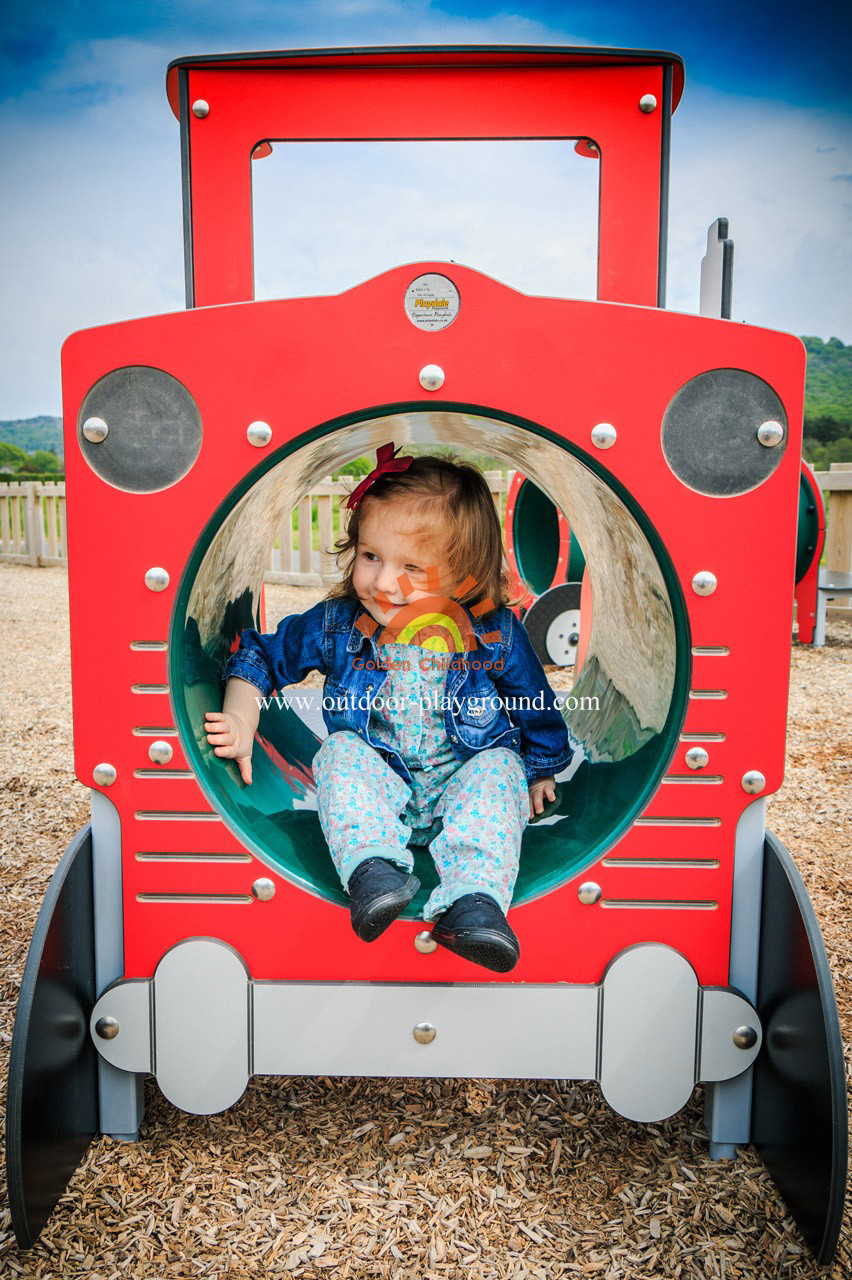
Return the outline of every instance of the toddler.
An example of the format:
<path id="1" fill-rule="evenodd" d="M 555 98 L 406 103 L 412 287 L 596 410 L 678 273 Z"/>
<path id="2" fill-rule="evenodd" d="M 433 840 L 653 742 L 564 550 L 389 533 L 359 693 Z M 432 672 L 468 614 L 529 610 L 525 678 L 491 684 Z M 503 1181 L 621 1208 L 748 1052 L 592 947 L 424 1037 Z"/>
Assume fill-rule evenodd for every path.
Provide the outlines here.
<path id="1" fill-rule="evenodd" d="M 397 457 L 392 444 L 379 448 L 377 466 L 349 497 L 350 520 L 337 550 L 343 581 L 311 610 L 284 618 L 273 635 L 245 629 L 224 670 L 224 711 L 207 713 L 205 731 L 217 756 L 235 759 L 244 783 L 251 784 L 251 757 L 261 696 L 301 680 L 313 669 L 325 674 L 323 717 L 330 732 L 314 759 L 319 819 L 334 863 L 349 897 L 353 929 L 363 941 L 374 941 L 412 900 L 420 886 L 409 845 L 428 846 L 441 880 L 423 909 L 436 943 L 492 971 L 507 972 L 518 962 L 520 945 L 506 918 L 517 876 L 522 833 L 527 822 L 555 797 L 555 776 L 572 758 L 567 731 L 542 667 L 521 624 L 506 605 L 507 583 L 499 519 L 484 477 L 475 467 L 443 457 Z"/>

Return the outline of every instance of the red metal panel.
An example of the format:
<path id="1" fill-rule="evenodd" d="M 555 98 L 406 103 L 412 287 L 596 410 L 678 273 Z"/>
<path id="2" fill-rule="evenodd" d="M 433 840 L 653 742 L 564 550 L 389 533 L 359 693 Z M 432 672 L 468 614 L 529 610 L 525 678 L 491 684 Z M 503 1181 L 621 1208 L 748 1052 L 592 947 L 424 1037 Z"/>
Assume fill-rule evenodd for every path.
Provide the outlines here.
<path id="1" fill-rule="evenodd" d="M 670 556 L 684 591 L 694 647 L 727 646 L 728 656 L 693 658 L 692 693 L 723 689 L 727 697 L 690 699 L 684 731 L 726 734 L 723 742 L 708 742 L 708 773 L 724 776 L 723 785 L 663 783 L 642 817 L 714 818 L 716 827 L 634 825 L 609 853 L 609 858 L 706 857 L 719 860 L 718 870 L 627 868 L 600 863 L 547 896 L 512 911 L 523 958 L 508 980 L 593 982 L 622 947 L 653 939 L 679 948 L 706 985 L 727 982 L 735 823 L 750 800 L 740 783 L 746 770 L 762 770 L 770 793 L 782 780 L 805 352 L 798 339 L 733 323 L 632 307 L 526 297 L 466 268 L 451 268 L 464 302 L 456 322 L 442 332 L 423 333 L 409 324 L 400 302 L 414 275 L 447 267 L 432 263 L 396 269 L 340 296 L 209 308 L 115 325 L 74 335 L 63 349 L 75 758 L 78 778 L 91 787 L 93 766 L 104 759 L 116 765 L 119 779 L 106 792 L 121 816 L 125 880 L 126 974 L 149 977 L 163 952 L 183 937 L 209 933 L 237 947 L 259 979 L 481 980 L 482 971 L 446 953 L 423 957 L 411 946 L 417 924 L 398 923 L 370 947 L 353 937 L 346 912 L 281 881 L 272 902 L 241 905 L 140 903 L 138 895 L 191 884 L 209 892 L 249 893 L 261 863 L 185 867 L 138 861 L 138 851 L 237 848 L 221 822 L 149 821 L 135 815 L 158 810 L 212 812 L 195 781 L 135 778 L 147 748 L 133 727 L 174 724 L 168 694 L 133 694 L 131 686 L 165 679 L 164 654 L 131 650 L 132 640 L 165 640 L 179 578 L 210 515 L 259 460 L 244 431 L 254 419 L 271 423 L 274 449 L 342 415 L 400 404 L 428 409 L 466 406 L 528 420 L 604 464 L 650 518 Z M 774 387 L 787 409 L 790 436 L 778 469 L 758 488 L 736 497 L 708 498 L 682 485 L 663 458 L 659 428 L 668 402 L 684 381 L 715 367 L 749 369 Z M 203 448 L 189 474 L 169 489 L 149 495 L 121 492 L 98 479 L 77 448 L 76 427 L 81 400 L 94 381 L 122 365 L 152 365 L 181 379 L 198 401 L 204 428 Z M 716 909 L 586 907 L 577 902 L 577 884 L 588 877 L 599 880 L 605 900 L 672 898 L 717 902 Z M 753 559 L 743 550 L 743 531 L 772 529 L 773 555 L 761 562 L 760 597 L 754 595 Z M 447 376 L 440 401 L 420 387 L 417 375 L 425 363 L 439 363 Z M 590 447 L 590 429 L 601 420 L 617 426 L 618 443 L 603 455 Z M 143 574 L 154 564 L 167 568 L 172 582 L 162 593 L 148 591 Z M 718 590 L 705 598 L 691 591 L 693 575 L 708 568 L 718 577 Z M 494 316 L 503 317 L 496 377 Z M 668 772 L 684 775 L 681 744 Z"/>
<path id="2" fill-rule="evenodd" d="M 248 300 L 253 296 L 251 217 L 251 151 L 262 139 L 305 140 L 520 138 L 592 138 L 598 145 L 602 163 L 599 247 L 599 298 L 656 306 L 659 239 L 663 70 L 658 66 L 580 67 L 496 67 L 442 66 L 308 69 L 284 65 L 279 69 L 189 69 L 189 99 L 207 101 L 210 114 L 190 117 L 193 244 L 196 306 Z M 659 104 L 651 114 L 640 110 L 639 99 L 650 92 Z"/>

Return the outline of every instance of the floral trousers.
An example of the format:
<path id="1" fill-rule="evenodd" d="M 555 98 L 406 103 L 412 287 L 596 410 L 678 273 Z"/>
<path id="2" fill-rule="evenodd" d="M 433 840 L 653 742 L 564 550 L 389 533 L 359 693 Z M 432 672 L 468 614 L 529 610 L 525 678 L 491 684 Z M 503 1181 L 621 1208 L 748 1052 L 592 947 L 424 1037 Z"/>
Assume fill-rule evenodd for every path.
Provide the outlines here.
<path id="1" fill-rule="evenodd" d="M 528 786 L 520 756 L 504 748 L 485 749 L 464 763 L 436 768 L 411 768 L 414 785 L 410 785 L 389 766 L 380 753 L 353 732 L 333 732 L 322 744 L 314 760 L 320 823 L 344 889 L 357 865 L 371 857 L 382 857 L 409 871 L 414 866 L 409 844 L 427 846 L 441 879 L 422 912 L 425 920 L 433 920 L 459 898 L 474 892 L 489 894 L 506 913 L 517 877 L 522 833 L 529 818 Z"/>

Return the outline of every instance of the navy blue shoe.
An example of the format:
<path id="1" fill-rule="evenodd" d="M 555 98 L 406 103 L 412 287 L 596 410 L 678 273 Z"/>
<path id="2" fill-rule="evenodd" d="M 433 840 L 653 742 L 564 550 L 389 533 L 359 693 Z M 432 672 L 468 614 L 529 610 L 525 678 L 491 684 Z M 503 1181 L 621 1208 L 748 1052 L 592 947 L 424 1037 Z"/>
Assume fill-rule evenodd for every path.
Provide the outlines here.
<path id="1" fill-rule="evenodd" d="M 359 864 L 349 878 L 348 891 L 351 900 L 350 911 L 353 928 L 358 937 L 367 943 L 376 940 L 412 900 L 421 886 L 419 879 L 382 857 L 372 857 Z"/>
<path id="2" fill-rule="evenodd" d="M 474 893 L 459 898 L 439 918 L 430 933 L 435 942 L 468 960 L 490 970 L 503 973 L 511 970 L 517 964 L 520 953 L 519 942 L 499 906 L 489 895 Z"/>

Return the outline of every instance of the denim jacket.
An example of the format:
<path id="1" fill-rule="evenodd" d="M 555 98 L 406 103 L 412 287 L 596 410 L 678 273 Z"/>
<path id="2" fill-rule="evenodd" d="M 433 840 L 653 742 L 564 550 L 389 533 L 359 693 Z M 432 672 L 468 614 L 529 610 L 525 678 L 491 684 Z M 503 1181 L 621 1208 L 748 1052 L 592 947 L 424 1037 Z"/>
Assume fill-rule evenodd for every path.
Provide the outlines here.
<path id="1" fill-rule="evenodd" d="M 463 763 L 485 748 L 505 747 L 521 755 L 528 781 L 562 771 L 573 758 L 567 730 L 542 666 L 533 650 L 525 628 L 508 608 L 500 608 L 481 620 L 467 612 L 478 646 L 467 653 L 439 654 L 412 646 L 412 661 L 440 661 L 448 666 L 443 700 L 446 736 L 458 760 Z M 375 636 L 366 636 L 356 624 L 366 612 L 358 600 L 324 600 L 304 613 L 284 617 L 272 635 L 246 628 L 241 635 L 239 649 L 228 658 L 222 678 L 238 677 L 254 684 L 264 696 L 300 681 L 314 669 L 326 675 L 323 696 L 323 717 L 329 732 L 346 730 L 354 732 L 381 753 L 397 774 L 410 783 L 412 775 L 398 753 L 369 736 L 370 707 L 388 676 Z"/>

